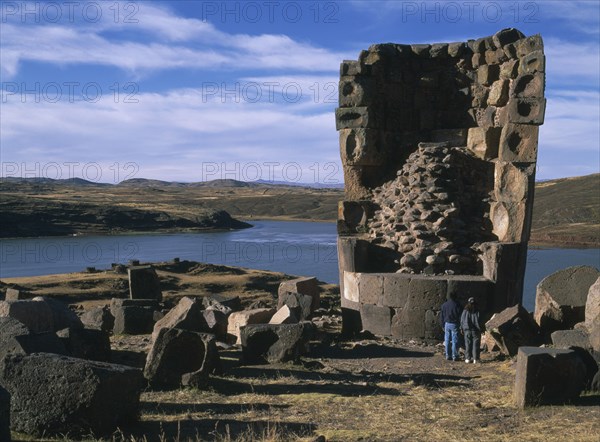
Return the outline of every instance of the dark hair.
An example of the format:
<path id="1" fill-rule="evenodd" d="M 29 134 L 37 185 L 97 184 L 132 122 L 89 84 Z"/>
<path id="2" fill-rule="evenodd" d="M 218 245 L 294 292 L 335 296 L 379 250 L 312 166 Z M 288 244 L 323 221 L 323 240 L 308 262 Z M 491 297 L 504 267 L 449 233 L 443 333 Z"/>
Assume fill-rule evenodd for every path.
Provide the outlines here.
<path id="1" fill-rule="evenodd" d="M 464 308 L 469 312 L 471 313 L 475 311 L 475 303 L 473 303 L 467 302 L 467 303 Z"/>

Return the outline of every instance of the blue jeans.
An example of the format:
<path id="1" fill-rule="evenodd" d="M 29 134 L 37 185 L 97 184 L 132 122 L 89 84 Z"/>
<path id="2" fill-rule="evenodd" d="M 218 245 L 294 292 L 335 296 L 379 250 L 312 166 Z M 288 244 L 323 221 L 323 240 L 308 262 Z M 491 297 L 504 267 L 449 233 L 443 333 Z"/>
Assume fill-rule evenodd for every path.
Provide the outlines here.
<path id="1" fill-rule="evenodd" d="M 459 328 L 458 324 L 450 323 L 445 323 L 444 331 L 445 333 L 445 356 L 447 360 L 455 359 L 459 359 Z"/>

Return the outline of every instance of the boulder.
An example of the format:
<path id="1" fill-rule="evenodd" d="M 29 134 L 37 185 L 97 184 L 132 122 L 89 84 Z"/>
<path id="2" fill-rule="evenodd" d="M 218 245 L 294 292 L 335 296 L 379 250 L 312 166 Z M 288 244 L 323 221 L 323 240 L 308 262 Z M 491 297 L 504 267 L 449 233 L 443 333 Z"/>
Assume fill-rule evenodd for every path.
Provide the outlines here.
<path id="1" fill-rule="evenodd" d="M 8 391 L 1 386 L 0 387 L 0 441 L 11 442 L 10 423 L 10 395 Z"/>
<path id="2" fill-rule="evenodd" d="M 148 334 L 152 333 L 155 324 L 154 317 L 155 310 L 151 307 L 135 306 L 122 306 L 115 309 L 111 310 L 115 318 L 113 334 L 117 335 L 122 334 L 136 335 L 143 334 Z"/>
<path id="3" fill-rule="evenodd" d="M 585 314 L 586 302 L 590 288 L 600 276 L 600 271 L 593 267 L 587 266 L 575 266 L 558 271 L 546 277 L 537 285 L 534 318 L 541 328 L 544 334 L 549 334 L 553 331 L 573 328 L 576 324 L 585 320 Z"/>
<path id="4" fill-rule="evenodd" d="M 111 357 L 111 348 L 109 336 L 107 332 L 101 330 L 91 329 L 67 328 L 56 333 L 63 343 L 66 349 L 71 356 L 83 359 L 105 362 L 109 362 Z"/>
<path id="5" fill-rule="evenodd" d="M 38 353 L 30 355 L 13 355 L 7 356 L 0 368 L 0 383 L 11 393 L 11 428 L 16 431 L 36 436 L 60 435 L 61 437 L 98 436 L 109 434 L 116 430 L 118 425 L 137 419 L 139 411 L 139 403 L 140 393 L 144 383 L 140 370 L 126 366 L 97 362 L 45 353 Z"/>
<path id="6" fill-rule="evenodd" d="M 311 318 L 314 311 L 314 298 L 308 295 L 291 292 L 284 292 L 279 295 L 278 309 L 281 310 L 285 306 L 289 307 L 289 309 L 295 313 L 299 320 L 307 320 Z"/>
<path id="7" fill-rule="evenodd" d="M 20 354 L 25 355 L 40 352 L 53 353 L 66 355 L 67 351 L 64 345 L 54 332 L 31 333 L 27 327 L 16 319 L 9 317 L 0 317 L 0 361 L 2 361 L 7 354 Z"/>
<path id="8" fill-rule="evenodd" d="M 600 317 L 600 276 L 591 286 L 588 292 L 585 307 L 585 322 L 586 326 L 590 327 L 596 319 Z"/>
<path id="9" fill-rule="evenodd" d="M 131 299 L 153 299 L 158 301 L 162 301 L 162 295 L 159 278 L 155 270 L 152 266 L 135 266 L 128 268 L 129 290 Z"/>
<path id="10" fill-rule="evenodd" d="M 290 306 L 290 308 L 295 308 L 299 306 L 302 308 L 302 319 L 308 319 L 316 309 L 320 307 L 320 291 L 316 277 L 304 277 L 282 282 L 278 289 L 278 310 L 285 304 Z"/>
<path id="11" fill-rule="evenodd" d="M 237 344 L 241 344 L 241 335 L 240 328 L 250 324 L 263 324 L 268 323 L 276 311 L 270 308 L 256 308 L 258 309 L 245 310 L 238 312 L 234 312 L 229 316 L 227 332 L 229 340 L 233 341 Z"/>
<path id="12" fill-rule="evenodd" d="M 144 375 L 152 385 L 171 387 L 179 387 L 182 383 L 182 375 L 189 374 L 186 378 L 186 384 L 192 386 L 200 386 L 206 378 L 220 368 L 220 361 L 214 335 L 175 328 L 160 328 L 148 355 L 144 371 Z"/>
<path id="13" fill-rule="evenodd" d="M 32 301 L 46 303 L 49 307 L 52 314 L 53 327 L 53 331 L 58 331 L 68 327 L 73 328 L 83 328 L 83 325 L 76 313 L 69 309 L 68 305 L 61 301 L 48 297 L 40 297 L 32 298 Z"/>
<path id="14" fill-rule="evenodd" d="M 572 330 L 557 330 L 551 334 L 552 345 L 557 348 L 565 348 L 578 347 L 589 351 L 593 349 L 590 344 L 589 333 L 584 329 L 579 328 Z"/>
<path id="15" fill-rule="evenodd" d="M 198 331 L 201 331 L 213 334 L 220 339 L 225 339 L 227 334 L 228 320 L 226 314 L 212 306 L 202 312 L 202 317 L 201 329 Z"/>
<path id="16" fill-rule="evenodd" d="M 231 312 L 236 311 L 242 310 L 242 305 L 241 300 L 239 296 L 229 297 L 217 294 L 211 294 L 213 295 L 203 297 L 202 302 L 205 308 L 214 307 L 212 306 L 218 307 L 217 310 L 222 308 L 218 306 L 222 306 L 231 310 Z M 227 311 L 223 311 L 224 313 Z"/>
<path id="17" fill-rule="evenodd" d="M 586 328 L 589 336 L 590 345 L 594 351 L 600 353 L 600 317 L 596 317 L 592 323 L 588 324 Z"/>
<path id="18" fill-rule="evenodd" d="M 520 304 L 506 309 L 501 312 L 494 315 L 486 324 L 486 329 L 489 334 L 494 340 L 503 354 L 510 356 L 515 356 L 520 346 L 534 345 L 539 342 L 539 330 L 537 325 L 533 320 L 530 314 Z"/>
<path id="19" fill-rule="evenodd" d="M 27 329 L 34 333 L 49 332 L 54 331 L 53 313 L 48 303 L 29 300 L 21 300 L 19 301 L 0 301 L 0 317 L 10 317 L 16 319 L 27 327 Z"/>
<path id="20" fill-rule="evenodd" d="M 86 312 L 81 315 L 80 319 L 85 328 L 105 331 L 106 332 L 112 332 L 114 325 L 115 319 L 110 310 L 108 306 L 102 307 L 96 307 L 86 311 Z"/>
<path id="21" fill-rule="evenodd" d="M 283 324 L 279 325 L 271 324 L 257 324 L 247 325 L 241 328 L 241 338 L 243 358 L 244 363 L 252 364 L 273 363 L 292 361 L 296 360 L 302 355 L 308 353 L 308 344 L 314 333 L 316 328 L 312 322 L 304 321 L 297 324 Z"/>
<path id="22" fill-rule="evenodd" d="M 293 324 L 299 322 L 298 318 L 297 313 L 300 309 L 298 308 L 293 310 L 292 311 L 288 305 L 283 305 L 273 316 L 269 322 L 269 324 Z"/>
<path id="23" fill-rule="evenodd" d="M 201 331 L 204 320 L 202 316 L 202 304 L 195 298 L 183 297 L 176 306 L 169 311 L 163 318 L 156 322 L 152 335 L 154 340 L 162 328 L 177 328 L 192 331 Z"/>
<path id="24" fill-rule="evenodd" d="M 521 347 L 518 352 L 516 368 L 516 376 L 514 394 L 516 405 L 521 408 L 531 406 L 550 404 L 560 404 L 572 401 L 577 398 L 585 386 L 587 370 L 584 364 L 575 351 L 566 349 L 556 349 L 533 347 Z"/>

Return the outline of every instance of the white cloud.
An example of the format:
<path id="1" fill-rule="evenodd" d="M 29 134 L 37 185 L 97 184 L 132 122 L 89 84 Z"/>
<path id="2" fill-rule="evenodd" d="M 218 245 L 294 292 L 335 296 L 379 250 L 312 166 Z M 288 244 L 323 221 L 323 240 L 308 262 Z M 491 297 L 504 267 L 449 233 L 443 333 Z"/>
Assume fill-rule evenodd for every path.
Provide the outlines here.
<path id="1" fill-rule="evenodd" d="M 38 61 L 60 65 L 81 64 L 107 65 L 134 72 L 148 70 L 180 68 L 223 69 L 277 69 L 307 71 L 336 71 L 345 54 L 339 53 L 294 40 L 285 35 L 261 35 L 229 34 L 218 30 L 209 23 L 198 20 L 178 17 L 163 9 L 142 3 L 137 24 L 114 23 L 108 18 L 99 23 L 80 23 L 76 26 L 67 26 L 59 24 L 32 25 L 4 23 L 0 31 L 2 52 L 0 56 L 2 74 L 9 79 L 17 74 L 20 62 L 25 60 Z M 132 29 L 151 31 L 144 42 L 128 39 L 127 33 L 107 36 L 106 31 L 127 31 Z"/>
<path id="2" fill-rule="evenodd" d="M 0 131 L 4 162 L 95 162 L 106 165 L 131 161 L 140 164 L 139 176 L 172 180 L 194 181 L 202 179 L 202 169 L 207 164 L 218 164 L 219 170 L 240 170 L 245 164 L 254 163 L 278 162 L 282 165 L 292 162 L 300 164 L 308 181 L 310 164 L 339 163 L 337 140 L 333 115 L 329 112 L 316 112 L 306 115 L 290 104 L 204 101 L 198 89 L 173 90 L 165 94 L 140 94 L 138 104 L 114 103 L 111 97 L 105 97 L 96 103 L 77 102 L 73 103 L 40 103 L 9 100 L 3 104 L 3 116 Z M 168 174 L 169 170 L 178 170 L 178 175 Z"/>

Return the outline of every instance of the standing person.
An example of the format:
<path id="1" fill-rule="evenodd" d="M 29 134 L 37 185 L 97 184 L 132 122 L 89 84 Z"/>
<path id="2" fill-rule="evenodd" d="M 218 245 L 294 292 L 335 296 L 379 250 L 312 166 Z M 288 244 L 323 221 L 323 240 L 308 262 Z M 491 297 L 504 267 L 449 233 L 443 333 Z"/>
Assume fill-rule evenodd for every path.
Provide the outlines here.
<path id="1" fill-rule="evenodd" d="M 480 351 L 481 329 L 479 321 L 479 312 L 477 308 L 475 299 L 472 296 L 468 301 L 463 312 L 462 312 L 460 324 L 464 334 L 465 340 L 465 363 L 479 363 Z"/>
<path id="2" fill-rule="evenodd" d="M 462 309 L 461 305 L 456 300 L 456 295 L 451 293 L 448 300 L 441 306 L 440 320 L 444 329 L 445 351 L 445 356 L 447 360 L 459 361 L 459 326 Z"/>

